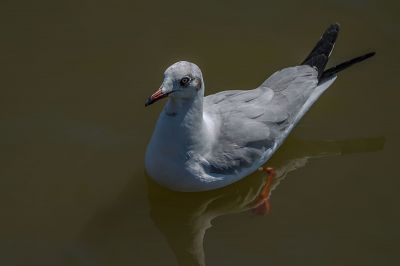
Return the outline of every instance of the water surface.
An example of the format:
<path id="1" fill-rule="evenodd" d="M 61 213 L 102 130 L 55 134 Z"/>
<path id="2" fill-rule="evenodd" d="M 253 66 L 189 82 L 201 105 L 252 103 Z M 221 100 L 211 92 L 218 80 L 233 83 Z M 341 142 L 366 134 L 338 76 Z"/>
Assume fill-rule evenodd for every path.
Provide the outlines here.
<path id="1" fill-rule="evenodd" d="M 395 1 L 289 1 L 233 3 L 229 1 L 167 2 L 118 1 L 14 1 L 1 4 L 1 40 L 0 155 L 0 265 L 197 265 L 393 265 L 399 262 L 400 234 L 398 153 L 399 141 L 399 57 L 400 33 L 399 4 Z M 163 70 L 177 60 L 191 60 L 203 69 L 207 94 L 227 89 L 254 88 L 276 70 L 302 61 L 327 25 L 337 21 L 341 23 L 342 30 L 333 54 L 331 65 L 372 50 L 377 50 L 377 57 L 345 72 L 302 120 L 288 140 L 268 164 L 277 170 L 270 199 L 271 211 L 265 215 L 256 215 L 250 209 L 267 180 L 264 173 L 256 173 L 231 187 L 204 193 L 175 193 L 158 186 L 145 175 L 143 163 L 144 152 L 163 102 L 144 109 L 144 99 L 161 85 Z"/>

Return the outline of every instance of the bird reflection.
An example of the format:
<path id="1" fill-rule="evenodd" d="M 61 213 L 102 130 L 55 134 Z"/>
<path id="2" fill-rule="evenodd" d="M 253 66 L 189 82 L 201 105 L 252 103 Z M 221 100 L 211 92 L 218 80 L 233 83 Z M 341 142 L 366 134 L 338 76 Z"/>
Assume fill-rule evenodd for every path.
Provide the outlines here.
<path id="1" fill-rule="evenodd" d="M 286 142 L 267 164 L 270 170 L 257 172 L 242 180 L 227 187 L 213 191 L 192 193 L 171 191 L 160 186 L 148 178 L 148 192 L 152 219 L 160 231 L 164 234 L 180 265 L 205 265 L 205 256 L 203 247 L 206 230 L 211 227 L 212 220 L 219 216 L 251 210 L 255 214 L 265 214 L 271 209 L 269 199 L 271 195 L 290 172 L 305 166 L 310 159 L 329 156 L 378 151 L 382 149 L 385 141 L 383 137 L 377 138 L 355 139 L 336 141 L 304 141 L 291 137 Z"/>

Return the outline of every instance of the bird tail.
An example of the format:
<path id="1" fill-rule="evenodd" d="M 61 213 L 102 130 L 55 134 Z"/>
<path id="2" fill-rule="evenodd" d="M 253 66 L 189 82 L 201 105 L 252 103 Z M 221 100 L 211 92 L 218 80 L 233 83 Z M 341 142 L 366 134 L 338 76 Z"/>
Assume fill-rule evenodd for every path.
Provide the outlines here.
<path id="1" fill-rule="evenodd" d="M 308 65 L 317 69 L 318 73 L 318 80 L 320 84 L 328 80 L 333 77 L 339 72 L 355 64 L 363 61 L 375 55 L 375 52 L 371 52 L 344 62 L 340 64 L 326 70 L 325 69 L 333 49 L 339 33 L 340 29 L 340 25 L 337 23 L 331 25 L 326 29 L 321 38 L 307 57 L 302 63 L 302 65 Z"/>
<path id="2" fill-rule="evenodd" d="M 319 80 L 319 84 L 320 84 L 328 80 L 334 76 L 339 72 L 355 64 L 363 61 L 375 55 L 375 52 L 372 52 L 365 54 L 349 60 L 330 68 L 324 71 L 321 76 Z"/>
<path id="3" fill-rule="evenodd" d="M 307 57 L 301 64 L 304 65 L 308 65 L 317 69 L 318 73 L 318 79 L 322 76 L 330 55 L 333 49 L 340 29 L 340 24 L 336 23 L 329 26 L 325 31 L 322 36 L 313 49 Z"/>

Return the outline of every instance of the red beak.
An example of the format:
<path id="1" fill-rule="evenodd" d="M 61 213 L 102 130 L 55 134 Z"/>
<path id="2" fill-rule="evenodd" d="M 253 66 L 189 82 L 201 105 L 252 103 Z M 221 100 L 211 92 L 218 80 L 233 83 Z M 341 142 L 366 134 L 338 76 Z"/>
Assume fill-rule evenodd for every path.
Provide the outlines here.
<path id="1" fill-rule="evenodd" d="M 148 98 L 145 103 L 145 107 L 152 104 L 161 99 L 167 97 L 169 93 L 163 93 L 162 91 L 162 87 L 161 87 L 149 97 Z"/>

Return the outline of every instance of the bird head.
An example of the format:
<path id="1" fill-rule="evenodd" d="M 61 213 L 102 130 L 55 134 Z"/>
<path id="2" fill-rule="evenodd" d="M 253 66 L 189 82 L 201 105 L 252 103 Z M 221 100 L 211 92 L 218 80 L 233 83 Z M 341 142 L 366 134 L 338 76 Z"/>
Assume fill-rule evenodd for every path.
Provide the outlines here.
<path id="1" fill-rule="evenodd" d="M 204 95 L 204 87 L 202 74 L 200 68 L 196 65 L 192 63 L 185 61 L 181 61 L 174 64 L 167 68 L 164 74 L 164 79 L 160 88 L 149 97 L 148 98 L 145 103 L 145 106 L 151 105 L 159 100 L 168 96 L 175 99 L 179 101 L 186 101 L 191 100 L 198 96 L 199 94 Z"/>

